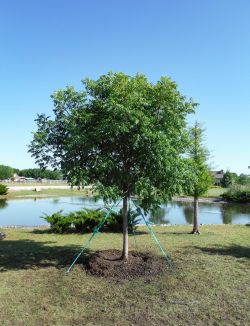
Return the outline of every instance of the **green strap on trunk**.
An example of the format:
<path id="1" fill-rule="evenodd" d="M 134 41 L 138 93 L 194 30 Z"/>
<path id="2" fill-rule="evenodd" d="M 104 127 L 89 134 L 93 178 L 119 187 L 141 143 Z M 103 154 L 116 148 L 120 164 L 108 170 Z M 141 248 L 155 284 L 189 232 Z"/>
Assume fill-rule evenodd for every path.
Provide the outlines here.
<path id="1" fill-rule="evenodd" d="M 137 211 L 142 217 L 152 236 L 158 246 L 159 247 L 162 254 L 166 260 L 168 265 L 173 269 L 174 269 L 174 267 L 172 261 L 170 257 L 165 251 L 160 243 L 148 221 L 146 219 L 143 213 L 142 212 L 141 208 L 132 200 L 132 202 L 136 208 Z"/>

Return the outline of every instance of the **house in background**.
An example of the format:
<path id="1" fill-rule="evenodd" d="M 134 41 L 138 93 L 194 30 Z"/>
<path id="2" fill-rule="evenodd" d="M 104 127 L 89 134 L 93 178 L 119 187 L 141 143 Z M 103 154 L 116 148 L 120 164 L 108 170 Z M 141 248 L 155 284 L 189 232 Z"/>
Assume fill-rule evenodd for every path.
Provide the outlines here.
<path id="1" fill-rule="evenodd" d="M 12 181 L 17 182 L 21 182 L 19 183 L 26 182 L 33 182 L 36 180 L 33 178 L 28 178 L 23 176 L 19 176 L 16 174 L 15 173 L 12 179 Z"/>
<path id="2" fill-rule="evenodd" d="M 217 171 L 211 171 L 212 174 L 214 178 L 214 185 L 219 186 L 221 185 L 221 182 L 224 176 L 224 170 L 221 170 Z"/>

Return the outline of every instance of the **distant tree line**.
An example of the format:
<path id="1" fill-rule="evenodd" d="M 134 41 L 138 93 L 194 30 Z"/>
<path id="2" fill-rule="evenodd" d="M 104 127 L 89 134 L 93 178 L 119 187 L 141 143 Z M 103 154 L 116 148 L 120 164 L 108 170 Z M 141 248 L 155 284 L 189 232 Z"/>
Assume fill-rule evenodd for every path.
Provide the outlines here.
<path id="1" fill-rule="evenodd" d="M 32 168 L 34 169 L 27 169 L 19 170 L 17 174 L 24 177 L 38 179 L 38 178 L 54 180 L 62 179 L 62 174 L 59 172 L 61 171 L 45 170 L 40 169 L 36 168 Z"/>
<path id="2" fill-rule="evenodd" d="M 21 176 L 28 178 L 30 178 L 39 179 L 37 178 L 54 180 L 62 179 L 62 175 L 60 171 L 56 170 L 55 171 L 47 169 L 43 170 L 43 169 L 36 168 L 28 169 L 16 169 L 9 166 L 1 165 L 0 166 L 0 180 L 3 180 L 13 178 L 14 174 L 18 174 L 16 175 Z"/>

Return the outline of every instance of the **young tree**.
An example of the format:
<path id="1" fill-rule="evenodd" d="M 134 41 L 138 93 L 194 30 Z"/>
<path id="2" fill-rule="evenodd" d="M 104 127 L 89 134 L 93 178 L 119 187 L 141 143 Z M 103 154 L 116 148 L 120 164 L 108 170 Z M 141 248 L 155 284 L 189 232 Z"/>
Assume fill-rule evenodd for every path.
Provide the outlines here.
<path id="1" fill-rule="evenodd" d="M 165 77 L 155 84 L 149 83 L 145 76 L 138 74 L 134 77 L 119 73 L 110 72 L 96 80 L 84 79 L 84 91 L 78 92 L 72 87 L 57 91 L 52 97 L 54 104 L 54 120 L 44 115 L 38 115 L 36 120 L 38 129 L 30 146 L 30 152 L 40 167 L 50 166 L 60 169 L 69 182 L 85 184 L 93 184 L 103 199 L 114 201 L 123 197 L 123 259 L 128 259 L 128 213 L 129 199 L 134 196 L 139 199 L 141 207 L 147 211 L 158 206 L 162 202 L 171 199 L 173 195 L 182 192 L 186 182 L 188 173 L 182 154 L 187 150 L 188 138 L 186 130 L 186 116 L 194 111 L 195 104 L 191 100 L 187 101 L 183 95 L 178 91 L 176 83 Z"/>
<path id="2" fill-rule="evenodd" d="M 207 192 L 210 186 L 212 185 L 213 181 L 208 165 L 207 161 L 209 156 L 209 153 L 203 143 L 203 135 L 204 131 L 197 121 L 194 126 L 195 127 L 190 128 L 190 141 L 191 139 L 190 146 L 188 152 L 189 152 L 190 166 L 193 172 L 193 181 L 187 195 L 193 196 L 194 200 L 194 212 L 193 227 L 192 234 L 200 234 L 199 230 L 198 219 L 198 200 L 200 196 Z"/>

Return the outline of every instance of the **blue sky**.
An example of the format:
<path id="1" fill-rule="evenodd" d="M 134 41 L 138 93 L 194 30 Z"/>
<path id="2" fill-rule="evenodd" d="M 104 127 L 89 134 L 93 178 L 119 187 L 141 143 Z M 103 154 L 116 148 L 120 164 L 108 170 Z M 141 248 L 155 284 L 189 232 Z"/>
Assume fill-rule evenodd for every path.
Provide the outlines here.
<path id="1" fill-rule="evenodd" d="M 37 113 L 51 113 L 52 107 L 50 96 L 57 89 L 70 85 L 81 88 L 81 80 L 85 77 L 95 78 L 109 71 L 120 71 L 133 75 L 137 72 L 147 75 L 150 81 L 154 82 L 164 75 L 170 76 L 179 86 L 182 93 L 200 103 L 196 115 L 189 118 L 190 124 L 196 120 L 203 123 L 206 130 L 206 143 L 211 152 L 214 168 L 246 173 L 250 164 L 249 136 L 250 122 L 250 1 L 246 0 L 83 0 L 45 0 L 41 1 L 27 0 L 6 0 L 0 2 L 0 132 L 0 164 L 5 164 L 20 168 L 34 167 L 34 161 L 27 152 L 27 145 L 32 139 L 31 131 L 35 131 L 34 119 Z"/>

